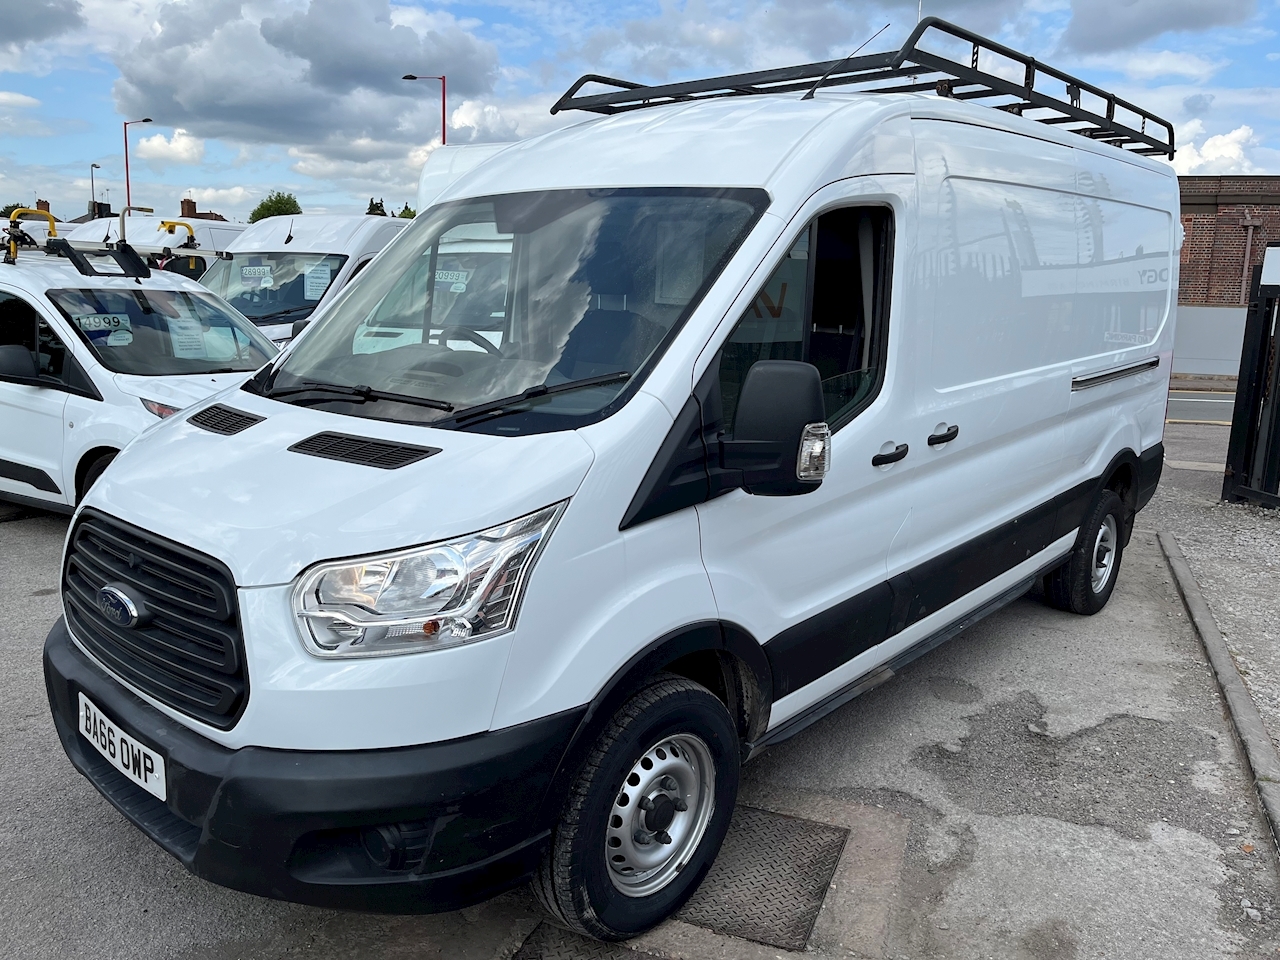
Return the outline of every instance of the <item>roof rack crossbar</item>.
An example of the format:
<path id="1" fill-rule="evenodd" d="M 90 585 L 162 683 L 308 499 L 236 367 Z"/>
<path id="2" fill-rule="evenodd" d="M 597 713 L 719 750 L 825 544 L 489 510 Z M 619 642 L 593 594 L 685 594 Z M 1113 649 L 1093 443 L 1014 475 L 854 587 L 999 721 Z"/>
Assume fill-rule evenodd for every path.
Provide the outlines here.
<path id="1" fill-rule="evenodd" d="M 568 109 L 607 114 L 707 98 L 786 93 L 809 89 L 818 78 L 822 87 L 857 85 L 862 93 L 917 93 L 935 90 L 941 95 L 966 101 L 1008 97 L 1013 102 L 988 104 L 997 109 L 1021 115 L 1026 111 L 1051 112 L 1027 118 L 1049 124 L 1080 123 L 1088 126 L 1067 130 L 1141 154 L 1175 156 L 1175 138 L 1172 123 L 1107 91 L 987 38 L 931 16 L 920 21 L 899 50 L 861 56 L 842 61 L 830 61 L 653 86 L 590 74 L 578 79 L 551 108 L 552 115 Z M 920 41 L 930 31 L 969 45 L 966 63 L 921 48 Z M 1021 84 L 980 68 L 985 52 L 1023 65 Z M 616 88 L 611 91 L 580 96 L 581 88 L 592 82 Z M 1045 80 L 1064 84 L 1066 98 L 1044 91 Z M 1116 119 L 1118 109 L 1136 118 L 1137 128 Z M 1100 112 L 1084 105 L 1085 95 L 1102 101 Z M 883 82 L 911 76 L 911 83 L 885 86 Z M 921 82 L 940 74 L 943 79 Z"/>
<path id="2" fill-rule="evenodd" d="M 120 268 L 121 273 L 104 273 L 95 269 L 83 252 L 71 246 L 66 238 L 49 238 L 46 242 L 45 249 L 48 254 L 66 257 L 81 275 L 92 277 L 109 277 L 147 278 L 151 276 L 151 270 L 137 252 L 124 241 L 104 246 L 103 253 L 112 257 Z"/>

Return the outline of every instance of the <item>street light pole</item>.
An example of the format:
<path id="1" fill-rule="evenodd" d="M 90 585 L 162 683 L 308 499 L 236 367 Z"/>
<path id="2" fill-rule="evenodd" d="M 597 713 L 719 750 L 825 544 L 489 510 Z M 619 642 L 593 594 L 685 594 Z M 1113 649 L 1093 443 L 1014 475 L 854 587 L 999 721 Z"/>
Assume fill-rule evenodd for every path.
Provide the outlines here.
<path id="1" fill-rule="evenodd" d="M 447 80 L 445 75 L 429 76 L 406 75 L 401 78 L 408 81 L 427 79 L 435 79 L 441 81 L 441 136 L 442 146 L 447 144 Z"/>
<path id="2" fill-rule="evenodd" d="M 96 191 L 94 183 L 94 175 L 93 170 L 102 168 L 96 163 L 91 163 L 90 171 L 91 181 L 91 203 L 89 209 L 90 218 L 95 219 L 98 211 L 96 197 Z"/>
<path id="3" fill-rule="evenodd" d="M 126 208 L 131 207 L 131 191 L 129 169 L 128 142 L 128 126 L 138 123 L 148 123 L 152 122 L 152 118 L 143 118 L 143 119 L 132 121 L 126 121 L 123 123 L 124 141 L 124 157 L 126 188 Z"/>

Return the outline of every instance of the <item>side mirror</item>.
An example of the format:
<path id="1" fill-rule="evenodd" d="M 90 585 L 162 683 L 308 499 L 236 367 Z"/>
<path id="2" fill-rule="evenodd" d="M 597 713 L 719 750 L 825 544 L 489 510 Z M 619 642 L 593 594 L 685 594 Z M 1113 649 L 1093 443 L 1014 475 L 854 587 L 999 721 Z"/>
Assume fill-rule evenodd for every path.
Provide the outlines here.
<path id="1" fill-rule="evenodd" d="M 720 441 L 720 465 L 723 471 L 741 471 L 741 485 L 750 495 L 785 496 L 810 493 L 819 487 L 830 466 L 830 431 L 826 421 L 820 374 L 814 365 L 797 361 L 767 360 L 757 362 L 749 369 L 739 397 L 732 439 Z"/>
<path id="2" fill-rule="evenodd" d="M 296 338 L 308 325 L 311 321 L 310 318 L 303 318 L 293 322 L 291 330 L 291 338 Z"/>
<path id="3" fill-rule="evenodd" d="M 35 360 L 30 350 L 21 345 L 8 344 L 0 346 L 0 377 L 11 379 L 36 380 L 40 374 Z"/>

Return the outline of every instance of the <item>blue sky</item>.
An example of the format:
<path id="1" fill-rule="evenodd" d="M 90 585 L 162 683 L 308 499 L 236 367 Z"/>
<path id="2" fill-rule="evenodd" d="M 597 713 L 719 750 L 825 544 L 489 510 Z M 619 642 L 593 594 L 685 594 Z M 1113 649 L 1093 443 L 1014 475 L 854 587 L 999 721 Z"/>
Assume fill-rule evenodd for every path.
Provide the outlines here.
<path id="1" fill-rule="evenodd" d="M 307 212 L 361 212 L 371 195 L 397 207 L 412 198 L 418 170 L 440 138 L 438 83 L 400 81 L 403 73 L 449 75 L 449 142 L 515 139 L 567 122 L 546 110 L 572 80 L 585 71 L 654 82 L 842 57 L 887 21 L 891 26 L 867 50 L 897 47 L 916 21 L 917 2 L 790 0 L 785 4 L 706 0 L 594 3 L 565 0 L 511 0 L 489 3 L 360 0 L 0 0 L 0 203 L 48 198 L 59 217 L 79 216 L 88 206 L 90 163 L 98 163 L 98 194 L 119 209 L 124 199 L 121 121 L 150 115 L 155 122 L 130 128 L 133 202 L 175 214 L 181 196 L 238 220 L 271 188 L 294 192 Z M 1180 173 L 1280 173 L 1280 0 L 923 0 L 923 10 L 996 38 L 1152 109 L 1178 125 Z"/>

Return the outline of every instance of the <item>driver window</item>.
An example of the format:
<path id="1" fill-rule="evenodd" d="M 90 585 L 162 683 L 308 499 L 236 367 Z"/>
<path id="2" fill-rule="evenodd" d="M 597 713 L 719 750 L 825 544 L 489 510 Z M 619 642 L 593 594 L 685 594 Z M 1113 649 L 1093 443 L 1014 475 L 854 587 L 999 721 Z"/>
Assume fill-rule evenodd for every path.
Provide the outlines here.
<path id="1" fill-rule="evenodd" d="M 835 431 L 852 419 L 873 400 L 883 376 L 888 313 L 892 227 L 891 211 L 878 207 L 852 207 L 826 213 L 808 225 L 748 307 L 721 350 L 719 376 L 725 427 L 731 433 L 738 398 L 748 370 L 756 361 L 768 359 L 803 360 L 817 366 L 822 380 L 827 421 Z"/>
<path id="2" fill-rule="evenodd" d="M 10 294 L 0 292 L 0 345 L 22 345 L 35 356 L 37 347 L 36 330 L 39 317 L 35 310 L 26 302 Z"/>

